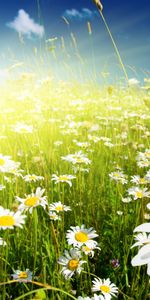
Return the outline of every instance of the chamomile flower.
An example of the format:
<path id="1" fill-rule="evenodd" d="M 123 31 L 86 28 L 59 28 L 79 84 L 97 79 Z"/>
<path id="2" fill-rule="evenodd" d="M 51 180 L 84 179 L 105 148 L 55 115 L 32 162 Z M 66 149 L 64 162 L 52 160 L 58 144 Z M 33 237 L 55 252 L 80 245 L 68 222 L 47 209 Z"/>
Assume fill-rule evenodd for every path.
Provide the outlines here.
<path id="1" fill-rule="evenodd" d="M 98 236 L 98 235 L 94 229 L 92 227 L 88 229 L 86 229 L 84 224 L 80 226 L 82 227 L 77 226 L 75 227 L 71 226 L 71 230 L 68 230 L 66 236 L 67 240 L 69 245 L 73 245 L 75 247 L 79 247 L 79 248 L 85 245 L 86 246 L 89 248 L 92 248 L 96 246 L 97 244 L 97 242 L 92 239 Z"/>
<path id="2" fill-rule="evenodd" d="M 61 256 L 58 261 L 59 264 L 63 266 L 61 272 L 64 276 L 67 279 L 71 278 L 75 273 L 80 274 L 83 269 L 81 266 L 83 266 L 81 265 L 87 262 L 82 260 L 81 259 L 81 252 L 77 249 L 70 249 L 70 251 L 65 250 L 64 252 L 64 256 Z"/>
<path id="3" fill-rule="evenodd" d="M 65 211 L 69 211 L 72 209 L 70 207 L 65 205 L 60 202 L 62 201 L 57 201 L 59 202 L 55 202 L 51 204 L 50 203 L 49 210 L 52 211 L 56 211 L 57 213 Z"/>
<path id="4" fill-rule="evenodd" d="M 131 181 L 132 182 L 138 185 L 143 185 L 148 183 L 147 179 L 144 177 L 141 178 L 139 175 L 135 175 L 130 178 L 132 178 Z"/>
<path id="5" fill-rule="evenodd" d="M 12 160 L 10 156 L 5 156 L 2 154 L 0 154 L 0 172 L 5 173 L 5 172 L 8 173 L 12 173 L 19 168 L 20 164 L 20 162 L 16 162 Z"/>
<path id="6" fill-rule="evenodd" d="M 107 298 L 105 298 L 101 295 L 94 294 L 94 297 L 92 297 L 92 300 L 105 300 Z"/>
<path id="7" fill-rule="evenodd" d="M 76 178 L 76 176 L 70 175 L 62 175 L 56 176 L 58 175 L 54 174 L 52 175 L 52 179 L 50 180 L 55 181 L 55 185 L 56 184 L 60 182 L 64 183 L 64 182 L 69 184 L 70 188 L 72 185 L 72 181 L 71 180 Z"/>
<path id="8" fill-rule="evenodd" d="M 77 164 L 84 164 L 89 165 L 91 162 L 92 161 L 88 159 L 86 155 L 86 153 L 85 155 L 82 151 L 78 151 L 80 152 L 76 152 L 75 154 L 70 154 L 66 156 L 63 156 L 61 157 L 63 161 L 64 160 L 70 162 L 74 165 Z"/>
<path id="9" fill-rule="evenodd" d="M 27 283 L 28 281 L 32 281 L 32 272 L 28 269 L 25 270 L 27 271 L 23 271 L 17 270 L 13 272 L 15 273 L 10 275 L 13 277 L 13 280 L 19 280 L 17 281 Z"/>
<path id="10" fill-rule="evenodd" d="M 26 196 L 26 198 L 21 198 L 17 196 L 16 195 L 16 200 L 17 200 L 22 203 L 18 206 L 18 210 L 25 210 L 26 212 L 28 209 L 31 214 L 33 210 L 33 208 L 34 208 L 38 206 L 42 206 L 45 209 L 48 204 L 47 203 L 46 196 L 43 196 L 43 194 L 45 191 L 45 189 L 41 189 L 39 186 L 36 190 L 36 192 Z"/>
<path id="11" fill-rule="evenodd" d="M 145 245 L 141 248 L 140 249 L 137 255 L 134 257 L 133 258 L 131 262 L 132 266 L 136 266 L 147 265 L 147 273 L 150 277 L 150 244 L 146 244 L 148 245 Z"/>
<path id="12" fill-rule="evenodd" d="M 81 251 L 84 253 L 86 253 L 84 254 L 89 256 L 92 257 L 94 256 L 94 251 L 95 249 L 102 250 L 100 248 L 96 246 L 98 244 L 96 244 L 91 247 L 90 248 L 87 246 L 86 245 L 81 247 Z"/>
<path id="13" fill-rule="evenodd" d="M 39 176 L 34 174 L 30 175 L 32 174 L 28 174 L 23 177 L 23 178 L 25 182 L 35 182 L 41 180 L 45 179 L 44 178 L 43 176 Z"/>
<path id="14" fill-rule="evenodd" d="M 150 192 L 146 190 L 148 189 L 147 188 L 143 188 L 143 189 L 139 187 L 131 187 L 133 188 L 129 188 L 128 191 L 129 195 L 132 195 L 134 199 L 134 200 L 141 199 L 146 197 L 150 197 Z"/>
<path id="15" fill-rule="evenodd" d="M 127 176 L 121 171 L 116 171 L 114 172 L 113 172 L 109 174 L 110 178 L 117 182 L 119 182 L 123 184 L 126 184 L 127 182 Z"/>
<path id="16" fill-rule="evenodd" d="M 0 229 L 4 229 L 2 230 L 9 229 L 14 229 L 14 227 L 18 227 L 22 228 L 22 224 L 26 223 L 25 222 L 25 220 L 23 220 L 27 217 L 25 215 L 21 215 L 21 212 L 19 211 L 15 212 L 8 210 L 10 209 L 4 209 L 1 205 L 0 207 Z"/>
<path id="17" fill-rule="evenodd" d="M 145 244 L 150 244 L 150 234 L 146 234 L 146 232 L 142 232 L 144 233 L 140 233 L 135 236 L 135 240 L 136 240 L 135 244 L 133 244 L 131 248 L 138 246 L 143 246 Z"/>
<path id="18" fill-rule="evenodd" d="M 104 279 L 96 278 L 91 282 L 93 282 L 93 286 L 92 290 L 93 292 L 97 292 L 97 291 L 101 292 L 104 297 L 104 299 L 109 300 L 110 300 L 112 295 L 113 296 L 115 297 L 118 292 L 118 289 L 115 284 L 111 283 L 110 279 Z"/>
<path id="19" fill-rule="evenodd" d="M 127 197 L 123 198 L 122 196 L 122 202 L 124 203 L 128 203 L 132 201 L 131 197 Z"/>
<path id="20" fill-rule="evenodd" d="M 54 221 L 59 220 L 61 220 L 61 217 L 57 214 L 54 212 L 50 211 L 49 214 L 50 219 Z"/>
<path id="21" fill-rule="evenodd" d="M 32 125 L 28 125 L 22 122 L 17 122 L 12 128 L 13 131 L 20 134 L 28 133 L 32 133 L 33 131 L 33 127 Z"/>
<path id="22" fill-rule="evenodd" d="M 81 300 L 91 300 L 91 298 L 89 297 L 84 297 L 80 296 L 76 299 Z"/>

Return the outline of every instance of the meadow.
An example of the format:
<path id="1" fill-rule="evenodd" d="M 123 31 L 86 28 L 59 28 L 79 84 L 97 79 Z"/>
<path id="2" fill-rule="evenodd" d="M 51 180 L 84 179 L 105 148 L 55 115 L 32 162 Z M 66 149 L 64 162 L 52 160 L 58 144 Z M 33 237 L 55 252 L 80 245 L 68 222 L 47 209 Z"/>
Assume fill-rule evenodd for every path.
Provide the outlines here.
<path id="1" fill-rule="evenodd" d="M 138 254 L 139 247 L 149 247 L 150 238 L 147 233 L 147 227 L 135 236 L 134 229 L 143 223 L 149 228 L 150 212 L 148 184 L 150 183 L 150 159 L 149 140 L 150 132 L 149 97 L 150 82 L 148 77 L 142 87 L 132 80 L 129 85 L 118 84 L 101 86 L 95 84 L 79 83 L 75 81 L 55 81 L 49 77 L 37 79 L 35 74 L 22 72 L 16 79 L 9 78 L 1 87 L 1 103 L 0 122 L 1 126 L 0 145 L 0 175 L 1 179 L 0 194 L 0 299 L 34 299 L 38 300 L 51 299 L 86 299 L 111 299 L 115 296 L 119 299 L 150 299 L 149 291 L 148 260 L 140 266 L 133 266 L 131 262 L 134 256 Z M 136 240 L 138 248 L 131 248 Z"/>

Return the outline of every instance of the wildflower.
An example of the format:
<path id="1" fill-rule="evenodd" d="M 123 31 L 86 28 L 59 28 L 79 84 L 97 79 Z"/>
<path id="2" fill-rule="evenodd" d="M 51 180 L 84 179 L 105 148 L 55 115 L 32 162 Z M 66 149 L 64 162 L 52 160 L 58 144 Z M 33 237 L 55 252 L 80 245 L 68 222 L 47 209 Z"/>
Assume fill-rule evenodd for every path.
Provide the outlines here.
<path id="1" fill-rule="evenodd" d="M 73 164 L 85 164 L 87 165 L 91 163 L 91 161 L 87 158 L 85 154 L 82 153 L 82 151 L 80 151 L 74 154 L 70 154 L 66 156 L 62 156 L 61 158 L 66 161 L 71 162 Z"/>
<path id="2" fill-rule="evenodd" d="M 98 244 L 97 243 L 96 241 L 93 241 L 93 238 L 97 237 L 98 235 L 94 229 L 92 227 L 88 229 L 85 228 L 85 225 L 81 225 L 81 227 L 77 226 L 75 227 L 71 226 L 71 230 L 68 230 L 66 235 L 68 242 L 69 245 L 73 245 L 75 247 L 81 247 L 85 245 L 86 246 L 90 248 L 94 247 Z"/>
<path id="3" fill-rule="evenodd" d="M 111 298 L 111 296 L 116 296 L 117 292 L 118 294 L 118 289 L 115 284 L 111 283 L 109 277 L 108 279 L 104 279 L 96 278 L 91 282 L 93 282 L 93 286 L 92 290 L 93 292 L 98 291 L 100 291 L 106 300 L 110 300 Z"/>
<path id="4" fill-rule="evenodd" d="M 149 232 L 150 234 L 150 223 L 144 223 L 138 226 L 134 229 L 134 232 Z"/>
<path id="5" fill-rule="evenodd" d="M 124 203 L 128 203 L 132 201 L 131 197 L 129 197 L 123 198 L 122 196 L 122 202 Z"/>
<path id="6" fill-rule="evenodd" d="M 89 297 L 82 297 L 80 296 L 76 299 L 81 300 L 91 300 L 91 298 Z"/>
<path id="7" fill-rule="evenodd" d="M 45 189 L 41 189 L 39 186 L 36 190 L 36 192 L 26 196 L 26 198 L 21 198 L 17 196 L 16 195 L 16 200 L 17 200 L 22 203 L 18 207 L 19 210 L 25 210 L 26 212 L 28 209 L 31 214 L 33 209 L 34 208 L 38 206 L 42 206 L 45 210 L 45 208 L 47 204 L 46 196 L 43 196 L 42 198 L 43 192 L 44 194 Z"/>
<path id="8" fill-rule="evenodd" d="M 131 181 L 132 182 L 138 185 L 140 185 L 141 183 L 141 185 L 149 183 L 148 182 L 146 178 L 147 177 L 142 177 L 142 179 L 139 175 L 135 175 L 130 178 L 132 178 Z"/>
<path id="9" fill-rule="evenodd" d="M 113 172 L 109 174 L 110 178 L 116 181 L 117 182 L 121 182 L 119 183 L 126 184 L 127 182 L 127 178 L 126 180 L 127 176 L 122 172 L 120 171 L 116 171 L 114 172 Z"/>
<path id="10" fill-rule="evenodd" d="M 9 229 L 14 229 L 15 226 L 22 228 L 22 224 L 26 223 L 25 222 L 24 220 L 26 217 L 25 215 L 21 215 L 21 212 L 19 211 L 15 212 L 8 210 L 10 209 L 4 209 L 1 205 L 0 208 L 0 229 L 2 229 L 4 230 L 8 228 Z"/>
<path id="11" fill-rule="evenodd" d="M 32 272 L 28 269 L 25 270 L 27 271 L 23 271 L 17 270 L 13 272 L 15 273 L 10 275 L 13 277 L 13 280 L 19 280 L 17 281 L 27 283 L 28 281 L 32 281 Z"/>
<path id="12" fill-rule="evenodd" d="M 11 173 L 15 170 L 17 170 L 20 165 L 20 162 L 16 162 L 12 160 L 10 156 L 5 156 L 2 154 L 0 154 L 0 172 L 1 172 L 5 173 L 3 172 Z"/>
<path id="13" fill-rule="evenodd" d="M 133 258 L 131 262 L 132 266 L 138 266 L 145 265 L 146 263 L 147 267 L 147 273 L 150 277 L 150 244 L 146 244 L 148 245 L 145 245 L 141 248 L 140 249 L 137 255 Z"/>
<path id="14" fill-rule="evenodd" d="M 56 211 L 58 213 L 64 211 L 68 211 L 72 209 L 70 207 L 65 205 L 61 203 L 61 201 L 57 202 L 55 202 L 51 204 L 50 203 L 49 210 L 52 211 Z"/>
<path id="15" fill-rule="evenodd" d="M 150 204 L 149 202 L 146 206 L 150 211 Z"/>
<path id="16" fill-rule="evenodd" d="M 101 295 L 94 294 L 94 297 L 92 297 L 92 300 L 105 300 L 107 298 L 105 298 Z"/>
<path id="17" fill-rule="evenodd" d="M 131 187 L 133 188 L 129 188 L 128 191 L 129 195 L 132 195 L 134 199 L 134 200 L 141 199 L 145 197 L 150 197 L 150 192 L 146 190 L 148 189 L 146 188 L 144 188 L 142 189 L 138 187 Z"/>
<path id="18" fill-rule="evenodd" d="M 150 234 L 146 234 L 146 232 L 143 232 L 138 234 L 135 236 L 135 240 L 137 241 L 134 245 L 133 244 L 131 248 L 138 246 L 143 246 L 145 244 L 150 244 Z"/>
<path id="19" fill-rule="evenodd" d="M 118 268 L 120 266 L 119 261 L 118 259 L 112 259 L 111 262 L 112 267 L 114 268 Z"/>
<path id="20" fill-rule="evenodd" d="M 28 174 L 26 175 L 22 178 L 26 181 L 24 182 L 35 182 L 41 180 L 45 179 L 44 178 L 43 176 L 38 176 L 34 174 L 30 175 L 32 174 Z"/>
<path id="21" fill-rule="evenodd" d="M 120 216 L 124 215 L 123 214 L 123 211 L 119 211 L 119 209 L 116 213 Z"/>
<path id="22" fill-rule="evenodd" d="M 50 219 L 54 221 L 59 220 L 61 220 L 61 217 L 59 216 L 54 212 L 51 212 L 50 210 L 49 215 Z"/>
<path id="23" fill-rule="evenodd" d="M 68 278 L 70 278 L 76 273 L 80 274 L 83 269 L 81 266 L 83 266 L 81 265 L 87 262 L 82 260 L 81 259 L 81 252 L 79 250 L 75 249 L 70 249 L 70 251 L 65 250 L 64 252 L 64 256 L 61 256 L 58 261 L 58 263 L 62 265 L 63 267 L 61 271 L 61 273 L 65 276 L 66 280 Z"/>
<path id="24" fill-rule="evenodd" d="M 96 246 L 98 244 L 96 244 L 91 247 L 86 246 L 86 245 L 81 247 L 81 251 L 85 253 L 85 255 L 88 255 L 92 257 L 94 256 L 94 251 L 95 249 L 102 250 L 100 248 Z"/>
<path id="25" fill-rule="evenodd" d="M 7 244 L 2 237 L 1 239 L 0 237 L 0 246 L 6 246 Z"/>
<path id="26" fill-rule="evenodd" d="M 52 175 L 52 179 L 50 180 L 55 181 L 55 185 L 56 184 L 60 182 L 64 182 L 68 183 L 71 188 L 72 184 L 71 180 L 76 178 L 76 176 L 70 175 L 62 175 L 56 176 L 58 175 L 54 174 Z"/>

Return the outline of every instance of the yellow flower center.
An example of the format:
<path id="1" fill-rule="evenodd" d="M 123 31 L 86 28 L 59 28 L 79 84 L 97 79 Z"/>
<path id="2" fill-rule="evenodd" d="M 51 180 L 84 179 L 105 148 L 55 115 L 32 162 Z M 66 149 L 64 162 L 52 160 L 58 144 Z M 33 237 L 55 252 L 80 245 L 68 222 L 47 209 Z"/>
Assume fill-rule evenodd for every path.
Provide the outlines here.
<path id="1" fill-rule="evenodd" d="M 36 180 L 36 175 L 30 175 L 29 178 L 31 180 Z"/>
<path id="2" fill-rule="evenodd" d="M 0 226 L 7 227 L 8 226 L 9 227 L 15 225 L 15 221 L 13 217 L 11 216 L 0 216 Z"/>
<path id="3" fill-rule="evenodd" d="M 100 288 L 101 291 L 106 293 L 110 293 L 110 287 L 105 285 L 101 285 Z"/>
<path id="4" fill-rule="evenodd" d="M 76 270 L 78 268 L 79 262 L 79 261 L 75 259 L 71 259 L 70 261 L 69 259 L 68 265 L 68 269 L 72 271 Z"/>
<path id="5" fill-rule="evenodd" d="M 139 183 L 143 184 L 147 182 L 146 181 L 144 178 L 140 178 L 139 181 Z"/>
<path id="6" fill-rule="evenodd" d="M 39 199 L 39 197 L 33 196 L 34 197 L 30 197 L 26 199 L 24 203 L 26 206 L 30 206 L 31 207 L 36 205 Z"/>
<path id="7" fill-rule="evenodd" d="M 87 246 L 83 246 L 82 248 L 84 252 L 85 251 L 90 252 L 91 250 L 92 249 Z"/>
<path id="8" fill-rule="evenodd" d="M 22 278 L 26 279 L 28 276 L 27 272 L 20 272 L 18 276 L 18 278 L 22 279 L 20 278 Z"/>
<path id="9" fill-rule="evenodd" d="M 60 182 L 61 180 L 66 181 L 68 180 L 68 176 L 62 175 L 60 175 L 59 178 Z"/>
<path id="10" fill-rule="evenodd" d="M 150 151 L 149 151 L 145 153 L 146 158 L 147 157 L 150 157 Z"/>
<path id="11" fill-rule="evenodd" d="M 59 211 L 57 212 L 62 211 L 63 211 L 63 205 L 60 205 L 56 207 L 56 211 Z"/>
<path id="12" fill-rule="evenodd" d="M 79 242 L 83 242 L 83 243 L 89 240 L 88 235 L 84 232 L 80 231 L 81 232 L 77 232 L 75 235 L 75 239 Z"/>
<path id="13" fill-rule="evenodd" d="M 120 174 L 116 172 L 115 174 L 114 172 L 114 177 L 118 177 L 116 178 L 120 177 Z"/>
<path id="14" fill-rule="evenodd" d="M 3 166 L 5 164 L 5 160 L 1 158 L 0 159 L 0 166 Z"/>
<path id="15" fill-rule="evenodd" d="M 141 191 L 137 191 L 135 195 L 136 195 L 137 198 L 142 198 L 143 196 L 143 192 Z"/>

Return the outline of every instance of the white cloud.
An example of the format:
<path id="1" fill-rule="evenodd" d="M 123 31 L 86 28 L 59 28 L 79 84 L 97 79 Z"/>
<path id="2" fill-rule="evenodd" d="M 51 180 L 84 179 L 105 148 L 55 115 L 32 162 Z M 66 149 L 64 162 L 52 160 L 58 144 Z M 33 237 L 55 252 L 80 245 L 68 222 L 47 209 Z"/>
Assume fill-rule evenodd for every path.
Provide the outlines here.
<path id="1" fill-rule="evenodd" d="M 69 10 L 68 8 L 64 13 L 64 16 L 69 19 L 81 20 L 86 19 L 91 19 L 95 16 L 97 15 L 97 11 L 93 10 L 95 11 L 93 11 L 87 8 L 82 8 L 82 10 L 80 11 L 76 10 L 78 9 L 73 8 Z"/>
<path id="2" fill-rule="evenodd" d="M 32 34 L 33 34 L 39 37 L 42 37 L 44 33 L 44 27 L 38 24 L 31 18 L 30 18 L 29 14 L 24 11 L 26 10 L 20 9 L 18 12 L 18 14 L 13 21 L 6 25 L 13 29 L 17 31 L 17 32 L 22 34 L 25 35 L 30 38 Z"/>

